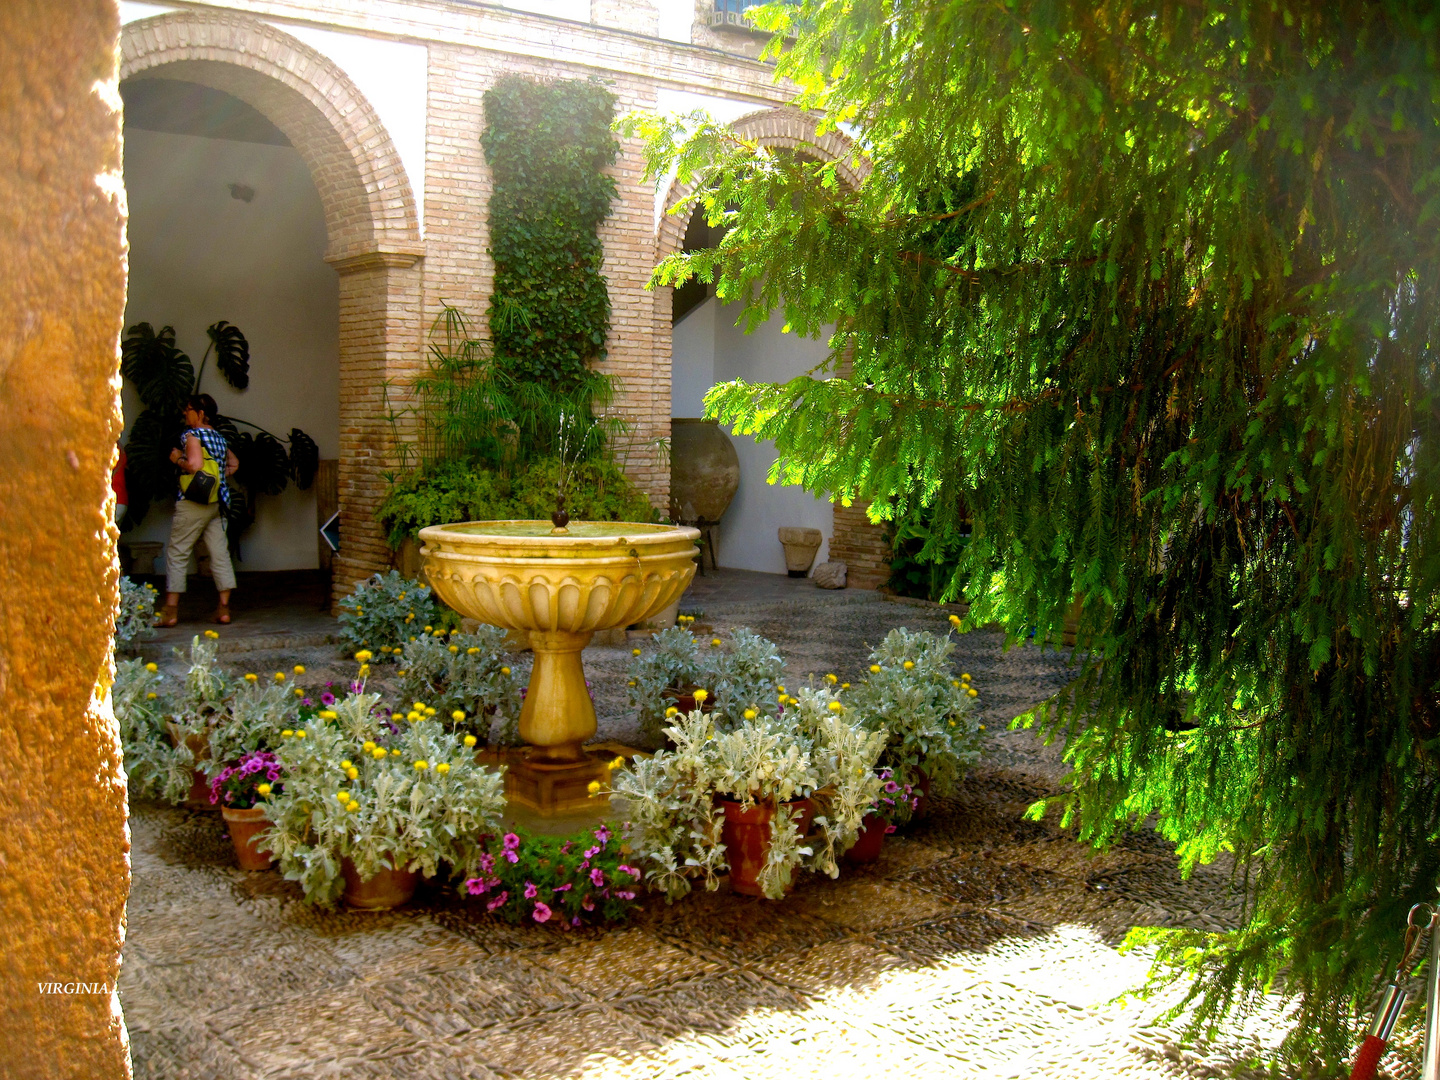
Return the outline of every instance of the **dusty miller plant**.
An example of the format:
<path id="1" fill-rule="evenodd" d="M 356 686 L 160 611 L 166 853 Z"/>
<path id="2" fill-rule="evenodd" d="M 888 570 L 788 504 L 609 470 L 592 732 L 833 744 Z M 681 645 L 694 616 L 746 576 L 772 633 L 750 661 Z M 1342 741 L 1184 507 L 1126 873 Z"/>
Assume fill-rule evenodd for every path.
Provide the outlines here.
<path id="1" fill-rule="evenodd" d="M 359 583 L 340 606 L 339 624 L 342 643 L 350 650 L 368 649 L 382 657 L 398 655 L 405 643 L 439 621 L 440 610 L 429 587 L 392 570 L 382 574 L 378 573 Z"/>
<path id="2" fill-rule="evenodd" d="M 167 723 L 174 708 L 172 697 L 166 690 L 166 679 L 155 666 L 138 659 L 117 661 L 115 682 L 112 688 L 112 703 L 119 730 L 129 791 L 135 798 L 156 798 L 175 803 L 182 801 L 191 788 L 193 759 L 188 749 L 173 745 L 167 729 Z"/>
<path id="3" fill-rule="evenodd" d="M 153 636 L 156 592 L 152 585 L 137 583 L 127 577 L 121 576 L 114 632 L 114 649 L 116 653 L 130 653 L 140 641 Z"/>
<path id="4" fill-rule="evenodd" d="M 435 709 L 437 716 L 463 735 L 467 731 L 477 736 L 480 742 L 488 742 L 492 717 L 500 719 L 499 745 L 514 745 L 519 742 L 518 725 L 522 701 L 520 678 L 512 670 L 506 650 L 506 631 L 482 624 L 474 633 L 460 633 L 438 638 L 434 633 L 420 636 L 403 646 L 400 677 L 396 692 L 403 703 L 422 702 Z M 456 711 L 464 714 L 460 720 L 453 719 Z"/>
<path id="5" fill-rule="evenodd" d="M 650 651 L 638 650 L 627 669 L 627 702 L 639 717 L 642 734 L 652 743 L 661 741 L 663 724 L 673 700 L 666 692 L 682 692 L 694 686 L 707 690 L 707 711 L 713 713 L 718 727 L 727 729 L 739 721 L 747 707 L 759 710 L 766 703 L 774 701 L 784 664 L 775 644 L 743 626 L 733 632 L 728 643 L 716 636 L 701 644 L 688 629 L 674 626 L 652 636 Z"/>
<path id="6" fill-rule="evenodd" d="M 413 870 L 432 878 L 444 863 L 454 876 L 473 877 L 479 868 L 480 836 L 498 831 L 504 803 L 502 774 L 478 767 L 473 750 L 433 719 L 393 725 L 377 707 L 379 695 L 358 692 L 347 697 L 281 741 L 278 754 L 285 771 L 285 790 L 270 801 L 265 815 L 274 825 L 262 836 L 277 856 L 286 879 L 298 881 L 309 903 L 332 903 L 343 892 L 342 859 L 350 859 L 363 880 L 391 868 Z"/>

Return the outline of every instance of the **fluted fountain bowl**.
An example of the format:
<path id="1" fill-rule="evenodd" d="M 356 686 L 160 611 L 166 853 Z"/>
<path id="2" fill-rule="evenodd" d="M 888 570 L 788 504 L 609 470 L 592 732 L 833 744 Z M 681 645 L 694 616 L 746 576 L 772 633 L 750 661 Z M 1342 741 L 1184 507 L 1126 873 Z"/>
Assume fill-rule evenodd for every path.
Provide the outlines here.
<path id="1" fill-rule="evenodd" d="M 521 738 L 533 748 L 528 759 L 532 765 L 557 768 L 584 762 L 583 743 L 596 733 L 595 712 L 586 687 L 580 655 L 595 631 L 638 623 L 677 601 L 695 576 L 698 532 L 695 528 L 627 522 L 576 522 L 561 530 L 543 521 L 485 521 L 428 527 L 420 530 L 421 552 L 430 586 L 448 606 L 481 622 L 527 633 L 536 658 L 519 725 Z"/>

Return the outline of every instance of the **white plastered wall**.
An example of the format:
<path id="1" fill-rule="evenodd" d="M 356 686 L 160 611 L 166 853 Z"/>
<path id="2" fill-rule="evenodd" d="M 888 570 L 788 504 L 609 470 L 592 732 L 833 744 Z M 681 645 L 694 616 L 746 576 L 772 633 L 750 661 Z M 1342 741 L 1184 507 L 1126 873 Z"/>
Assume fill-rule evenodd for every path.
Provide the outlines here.
<path id="1" fill-rule="evenodd" d="M 215 397 L 222 413 L 253 422 L 282 437 L 297 426 L 318 442 L 322 459 L 338 455 L 338 278 L 323 258 L 327 233 L 320 201 L 304 162 L 293 148 L 128 129 L 125 133 L 125 177 L 129 206 L 129 282 L 125 326 L 141 321 L 176 327 L 177 343 L 198 365 L 208 343 L 206 328 L 221 318 L 239 327 L 249 340 L 251 386 L 242 392 L 231 389 L 208 362 L 201 389 Z M 303 569 L 318 566 L 315 491 L 300 492 L 292 483 L 283 494 L 256 499 L 257 519 L 243 537 L 241 570 Z M 127 534 L 126 541 L 166 539 L 170 509 L 162 502 L 153 506 L 142 528 Z M 127 383 L 123 398 L 127 424 L 139 413 L 139 401 Z M 231 196 L 232 182 L 254 188 L 253 200 L 247 203 Z"/>
<path id="2" fill-rule="evenodd" d="M 734 323 L 740 312 L 739 304 L 723 306 L 713 297 L 688 313 L 672 330 L 672 417 L 697 417 L 703 414 L 703 395 L 716 383 L 741 378 L 751 381 L 782 382 L 808 372 L 828 356 L 824 339 L 812 340 L 781 332 L 783 320 L 774 316 L 749 335 Z M 794 526 L 820 529 L 823 539 L 815 564 L 826 561 L 833 520 L 831 503 L 798 487 L 768 484 L 769 469 L 778 456 L 773 442 L 731 435 L 740 464 L 741 484 L 717 531 L 718 564 L 723 567 L 774 573 L 786 573 L 784 554 L 777 535 L 779 527 Z"/>

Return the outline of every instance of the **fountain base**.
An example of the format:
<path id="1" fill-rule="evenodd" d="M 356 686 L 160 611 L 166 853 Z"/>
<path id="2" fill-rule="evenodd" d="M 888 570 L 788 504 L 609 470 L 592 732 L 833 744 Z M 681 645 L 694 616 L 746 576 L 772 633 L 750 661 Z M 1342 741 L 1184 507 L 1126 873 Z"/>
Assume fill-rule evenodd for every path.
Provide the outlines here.
<path id="1" fill-rule="evenodd" d="M 593 781 L 608 788 L 611 761 L 615 755 L 600 751 L 586 751 L 579 761 L 555 762 L 542 760 L 528 747 L 510 761 L 505 777 L 505 790 L 507 799 L 546 818 L 579 811 L 603 812 L 608 805 L 608 796 L 591 794 L 588 787 Z"/>

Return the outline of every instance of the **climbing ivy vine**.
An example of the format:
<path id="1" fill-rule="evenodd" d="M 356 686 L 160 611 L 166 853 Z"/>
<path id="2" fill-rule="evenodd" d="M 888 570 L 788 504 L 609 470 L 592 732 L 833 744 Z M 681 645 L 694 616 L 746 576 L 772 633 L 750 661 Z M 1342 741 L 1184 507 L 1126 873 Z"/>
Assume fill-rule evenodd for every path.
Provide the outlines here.
<path id="1" fill-rule="evenodd" d="M 486 128 L 480 140 L 492 172 L 493 190 L 489 205 L 490 251 L 496 268 L 490 308 L 490 329 L 497 359 L 521 377 L 568 387 L 585 381 L 591 363 L 604 357 L 610 314 L 608 291 L 601 270 L 604 253 L 597 229 L 609 214 L 616 192 L 615 180 L 604 171 L 616 158 L 619 144 L 610 129 L 616 97 L 593 80 L 541 82 L 522 76 L 505 76 L 484 97 Z"/>

